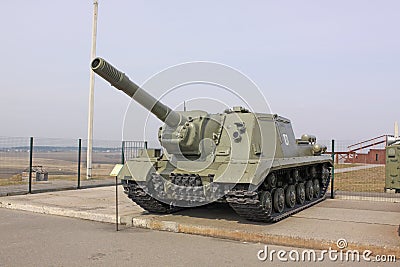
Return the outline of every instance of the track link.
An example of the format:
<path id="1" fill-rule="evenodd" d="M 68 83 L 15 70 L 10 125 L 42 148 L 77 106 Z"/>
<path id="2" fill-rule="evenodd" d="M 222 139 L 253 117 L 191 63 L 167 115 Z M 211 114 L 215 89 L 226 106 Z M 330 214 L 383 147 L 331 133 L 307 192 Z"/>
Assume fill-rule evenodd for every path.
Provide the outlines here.
<path id="1" fill-rule="evenodd" d="M 124 190 L 130 199 L 144 209 L 150 212 L 157 213 L 172 213 L 181 210 L 182 208 L 171 205 L 169 205 L 158 200 L 154 198 L 145 192 L 145 190 L 138 185 L 133 183 L 128 183 L 130 184 L 124 184 Z"/>
<path id="2" fill-rule="evenodd" d="M 233 190 L 229 192 L 226 197 L 226 200 L 234 211 L 240 216 L 248 220 L 262 222 L 274 223 L 279 221 L 301 211 L 314 205 L 322 201 L 326 198 L 325 195 L 330 182 L 330 177 L 326 182 L 321 189 L 319 198 L 315 198 L 311 201 L 307 201 L 302 205 L 297 204 L 292 208 L 287 208 L 281 213 L 273 213 L 269 214 L 265 212 L 263 208 L 259 199 L 257 191 L 237 190 Z"/>

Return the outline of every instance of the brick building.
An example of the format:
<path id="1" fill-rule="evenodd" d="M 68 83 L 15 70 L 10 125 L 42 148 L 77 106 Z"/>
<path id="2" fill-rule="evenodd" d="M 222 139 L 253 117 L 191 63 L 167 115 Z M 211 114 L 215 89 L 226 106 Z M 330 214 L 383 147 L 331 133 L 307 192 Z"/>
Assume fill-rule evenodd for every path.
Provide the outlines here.
<path id="1" fill-rule="evenodd" d="M 347 159 L 345 162 L 348 163 L 355 163 L 374 164 L 385 164 L 386 160 L 386 150 L 384 149 L 371 149 L 366 153 L 358 153 L 352 158 Z"/>

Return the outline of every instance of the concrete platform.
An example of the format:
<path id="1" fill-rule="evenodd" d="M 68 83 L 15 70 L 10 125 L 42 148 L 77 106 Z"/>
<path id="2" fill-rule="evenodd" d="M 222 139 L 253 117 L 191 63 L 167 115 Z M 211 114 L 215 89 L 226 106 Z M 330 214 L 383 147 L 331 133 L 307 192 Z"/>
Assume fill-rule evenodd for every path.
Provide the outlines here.
<path id="1" fill-rule="evenodd" d="M 48 181 L 34 181 L 31 188 L 33 193 L 39 193 L 55 191 L 73 190 L 77 189 L 78 183 L 76 180 L 52 180 Z M 0 186 L 0 197 L 6 196 L 21 195 L 29 193 L 29 188 L 28 181 L 24 184 L 12 185 L 8 185 Z M 81 181 L 81 188 L 90 188 L 104 186 L 111 186 L 115 184 L 115 178 L 105 178 L 103 179 L 93 179 L 87 180 L 85 179 Z"/>
<path id="2" fill-rule="evenodd" d="M 120 215 L 118 219 L 121 223 L 130 226 L 181 233 L 194 234 L 242 241 L 316 249 L 337 249 L 336 240 L 344 238 L 347 242 L 347 249 L 370 250 L 375 254 L 386 255 L 395 255 L 400 258 L 400 238 L 398 232 L 400 221 L 400 207 L 399 203 L 329 199 L 284 220 L 274 224 L 256 223 L 247 221 L 237 216 L 226 204 L 215 204 L 204 207 L 182 211 L 171 215 L 156 215 L 145 212 L 124 195 L 120 186 L 119 191 L 119 207 Z M 0 207 L 21 210 L 72 217 L 111 223 L 115 223 L 115 186 L 89 189 L 4 197 L 0 198 Z"/>

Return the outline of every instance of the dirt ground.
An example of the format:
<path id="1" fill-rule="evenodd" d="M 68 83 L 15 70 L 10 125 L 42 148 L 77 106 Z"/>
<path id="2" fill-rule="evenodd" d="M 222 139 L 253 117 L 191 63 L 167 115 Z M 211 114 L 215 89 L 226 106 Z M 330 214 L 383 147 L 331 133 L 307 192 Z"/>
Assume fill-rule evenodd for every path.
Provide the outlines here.
<path id="1" fill-rule="evenodd" d="M 78 156 L 76 152 L 70 151 L 72 152 L 42 152 L 34 153 L 33 162 L 33 166 L 43 166 L 44 169 L 48 171 L 48 180 L 76 180 L 78 171 Z M 22 178 L 22 173 L 29 169 L 29 153 L 25 152 L 0 152 L 0 185 L 4 185 L 26 183 Z M 114 165 L 121 162 L 121 154 L 113 152 L 108 153 L 104 152 L 93 153 L 93 169 L 92 174 L 95 179 L 109 178 L 109 174 L 114 166 Z M 80 169 L 82 177 L 86 176 L 86 170 L 85 155 L 82 154 L 82 160 Z"/>

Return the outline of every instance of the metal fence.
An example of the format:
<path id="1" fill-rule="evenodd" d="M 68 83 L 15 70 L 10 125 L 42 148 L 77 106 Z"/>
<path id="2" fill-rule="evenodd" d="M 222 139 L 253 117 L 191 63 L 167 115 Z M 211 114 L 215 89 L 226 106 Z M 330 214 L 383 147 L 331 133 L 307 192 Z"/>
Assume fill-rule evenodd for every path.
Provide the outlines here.
<path id="1" fill-rule="evenodd" d="M 367 140 L 338 140 L 330 142 L 328 149 L 332 156 L 332 146 L 333 150 L 334 168 L 330 191 L 332 197 L 363 200 L 392 201 L 400 202 L 400 194 L 389 193 L 385 191 L 385 174 L 386 154 L 385 150 L 386 142 L 386 134 L 378 137 Z"/>
<path id="2" fill-rule="evenodd" d="M 0 137 L 0 195 L 21 194 L 57 190 L 112 185 L 116 181 L 109 174 L 116 163 L 120 163 L 127 157 L 133 157 L 137 154 L 139 149 L 145 148 L 148 142 L 140 141 L 118 141 L 94 140 L 92 154 L 92 175 L 90 179 L 86 179 L 86 162 L 87 140 L 82 140 L 47 138 L 26 138 Z M 125 151 L 129 151 L 130 155 L 125 155 Z M 123 145 L 129 145 L 125 149 Z"/>
<path id="3" fill-rule="evenodd" d="M 139 152 L 138 148 L 143 148 L 147 149 L 147 141 L 144 142 L 140 141 L 123 141 L 122 144 L 122 150 L 123 148 L 122 155 L 122 162 L 124 162 L 133 158 L 135 158 L 139 156 L 138 153 Z"/>
<path id="4" fill-rule="evenodd" d="M 47 138 L 30 138 L 0 137 L 0 195 L 78 188 L 107 185 L 111 185 L 116 181 L 109 174 L 115 164 L 137 157 L 139 149 L 147 148 L 147 141 L 116 141 L 94 140 L 92 158 L 92 179 L 86 179 L 86 156 L 87 144 L 86 140 Z M 318 142 L 328 146 L 328 151 L 332 156 L 335 162 L 331 185 L 328 191 L 332 197 L 351 198 L 359 199 L 364 198 L 386 201 L 388 199 L 400 202 L 400 194 L 385 193 L 385 135 L 365 141 L 353 140 L 323 140 Z"/>

